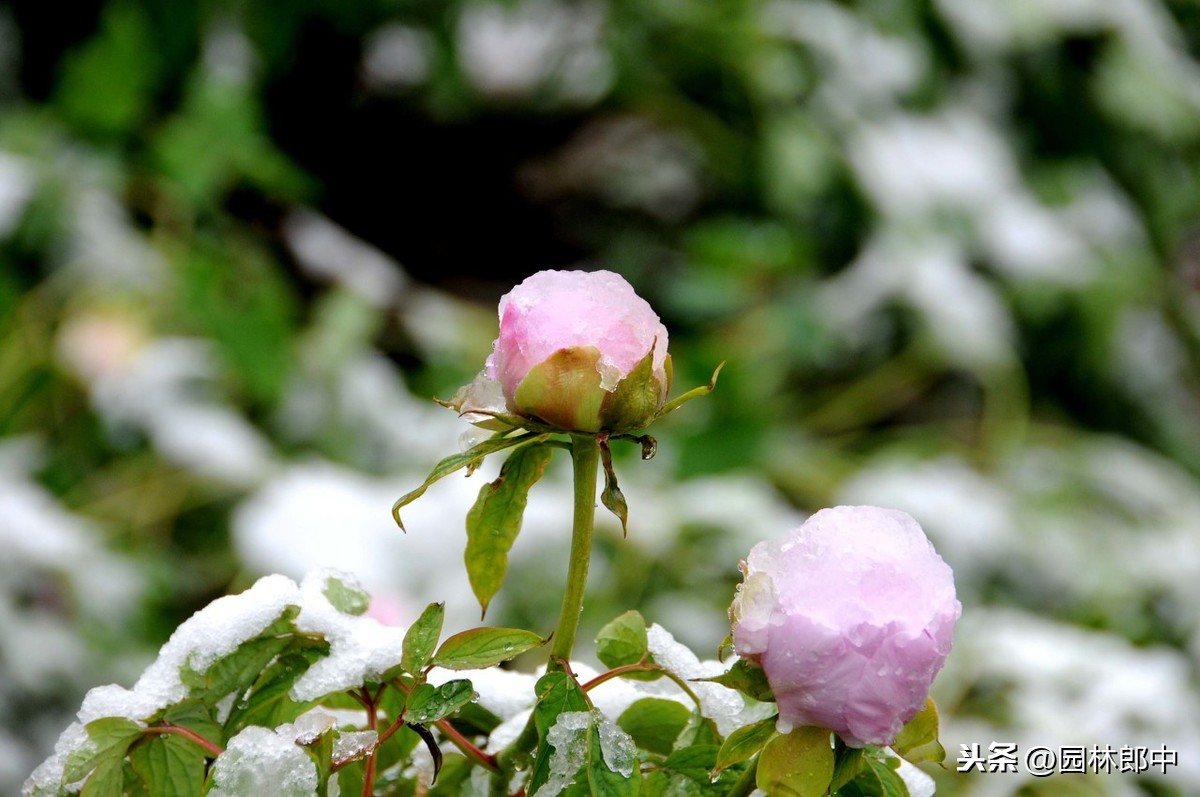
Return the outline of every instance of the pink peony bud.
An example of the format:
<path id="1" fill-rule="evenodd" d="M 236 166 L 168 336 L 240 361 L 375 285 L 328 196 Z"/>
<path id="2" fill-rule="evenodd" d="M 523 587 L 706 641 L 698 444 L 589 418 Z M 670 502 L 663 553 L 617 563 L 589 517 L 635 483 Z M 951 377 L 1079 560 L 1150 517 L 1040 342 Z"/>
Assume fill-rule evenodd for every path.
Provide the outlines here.
<path id="1" fill-rule="evenodd" d="M 892 744 L 901 728 L 923 708 L 933 679 L 951 650 L 954 625 L 961 613 L 951 570 L 935 551 L 917 522 L 903 511 L 868 506 L 842 506 L 817 512 L 785 538 L 757 543 L 742 566 L 744 577 L 730 610 L 737 654 L 761 665 L 779 706 L 781 732 L 802 724 L 832 729 L 851 747 Z"/>
<path id="2" fill-rule="evenodd" d="M 500 328 L 485 370 L 488 377 L 499 382 L 508 411 L 574 432 L 621 432 L 645 426 L 664 403 L 669 387 L 668 333 L 649 304 L 638 296 L 623 278 L 611 272 L 543 271 L 529 277 L 502 298 L 499 306 Z"/>

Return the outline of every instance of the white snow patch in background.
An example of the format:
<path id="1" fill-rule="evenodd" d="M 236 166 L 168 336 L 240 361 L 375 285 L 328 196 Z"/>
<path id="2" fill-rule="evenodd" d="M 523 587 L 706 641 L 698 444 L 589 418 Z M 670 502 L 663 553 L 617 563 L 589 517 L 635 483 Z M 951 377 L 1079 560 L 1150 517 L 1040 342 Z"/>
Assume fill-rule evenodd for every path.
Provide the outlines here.
<path id="1" fill-rule="evenodd" d="M 389 23 L 372 32 L 365 42 L 361 69 L 365 83 L 375 90 L 404 89 L 423 83 L 428 77 L 435 47 L 432 37 L 425 30 L 397 23 Z"/>
<path id="2" fill-rule="evenodd" d="M 17 225 L 36 186 L 36 174 L 32 165 L 23 158 L 0 150 L 0 239 L 9 234 Z"/>
<path id="3" fill-rule="evenodd" d="M 1167 648 L 1137 648 L 1116 635 L 1085 630 L 1012 610 L 976 608 L 965 613 L 956 632 L 955 649 L 935 687 L 942 705 L 955 705 L 975 683 L 1003 687 L 1001 714 L 1008 719 L 1003 727 L 992 727 L 982 720 L 953 714 L 946 719 L 941 736 L 947 751 L 957 751 L 961 745 L 996 740 L 1016 742 L 1020 751 L 1041 745 L 1056 750 L 1064 746 L 1165 747 L 1178 751 L 1178 766 L 1168 767 L 1166 774 L 1151 769 L 1149 777 L 1167 778 L 1188 793 L 1200 789 L 1200 704 L 1192 690 L 1190 666 L 1186 656 Z M 985 794 L 1009 794 L 1030 776 L 1021 769 L 1022 775 L 1010 775 Z"/>

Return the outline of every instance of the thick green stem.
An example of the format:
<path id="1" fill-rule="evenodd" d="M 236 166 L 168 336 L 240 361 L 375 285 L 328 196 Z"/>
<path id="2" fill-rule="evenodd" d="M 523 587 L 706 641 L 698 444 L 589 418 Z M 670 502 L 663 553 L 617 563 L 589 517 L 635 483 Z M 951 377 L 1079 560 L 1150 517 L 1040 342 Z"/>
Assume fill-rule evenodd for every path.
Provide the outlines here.
<path id="1" fill-rule="evenodd" d="M 571 445 L 574 485 L 574 513 L 568 573 L 559 622 L 553 640 L 549 665 L 550 669 L 563 669 L 571 655 L 582 610 L 590 558 L 597 489 L 599 447 L 596 437 L 589 435 L 571 435 Z"/>

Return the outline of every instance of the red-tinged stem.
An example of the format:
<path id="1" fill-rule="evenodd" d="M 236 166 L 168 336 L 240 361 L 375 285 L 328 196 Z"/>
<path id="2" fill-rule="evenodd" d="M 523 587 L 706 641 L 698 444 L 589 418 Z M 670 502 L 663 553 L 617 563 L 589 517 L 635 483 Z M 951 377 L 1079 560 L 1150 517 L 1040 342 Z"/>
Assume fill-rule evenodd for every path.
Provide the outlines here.
<path id="1" fill-rule="evenodd" d="M 149 727 L 144 732 L 148 734 L 172 734 L 181 736 L 188 739 L 201 747 L 214 758 L 223 753 L 224 749 L 192 730 L 179 726 L 168 724 Z"/>
<path id="2" fill-rule="evenodd" d="M 655 664 L 643 662 L 632 663 L 634 664 L 622 665 L 606 672 L 602 673 L 589 681 L 581 685 L 581 689 L 586 692 L 611 679 L 633 672 L 647 672 L 662 671 L 662 668 Z"/>
<path id="3" fill-rule="evenodd" d="M 474 759 L 494 774 L 500 774 L 500 769 L 495 756 L 486 752 L 478 747 L 468 739 L 446 719 L 437 721 L 437 726 L 448 739 L 465 754 Z"/>
<path id="4" fill-rule="evenodd" d="M 368 755 L 365 764 L 362 797 L 373 797 L 376 774 L 378 742 Z M 363 688 L 359 694 L 351 693 L 366 707 L 368 730 L 378 731 L 377 709 L 376 702 L 379 694 L 373 697 Z"/>

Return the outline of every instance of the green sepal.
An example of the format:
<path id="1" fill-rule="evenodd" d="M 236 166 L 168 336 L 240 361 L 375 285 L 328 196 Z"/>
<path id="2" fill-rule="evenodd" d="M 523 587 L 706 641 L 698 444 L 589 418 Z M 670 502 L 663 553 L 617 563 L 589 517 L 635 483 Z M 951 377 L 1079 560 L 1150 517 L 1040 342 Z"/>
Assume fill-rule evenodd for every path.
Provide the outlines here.
<path id="1" fill-rule="evenodd" d="M 444 603 L 430 603 L 405 633 L 402 644 L 401 666 L 405 672 L 415 675 L 429 664 L 441 633 L 444 619 Z"/>
<path id="2" fill-rule="evenodd" d="M 910 797 L 907 786 L 894 767 L 899 765 L 898 759 L 884 760 L 864 754 L 861 759 L 860 768 L 855 777 L 835 792 L 836 797 Z"/>
<path id="3" fill-rule="evenodd" d="M 682 395 L 664 404 L 654 417 L 656 419 L 663 417 L 677 409 L 685 403 L 693 399 L 708 395 L 715 389 L 719 374 L 726 362 L 722 361 L 716 368 L 707 384 L 693 389 Z"/>
<path id="4" fill-rule="evenodd" d="M 454 635 L 445 640 L 433 657 L 432 664 L 453 670 L 483 669 L 514 658 L 524 652 L 545 644 L 548 640 L 530 631 L 520 629 L 483 627 L 467 630 Z"/>
<path id="5" fill-rule="evenodd" d="M 722 770 L 748 760 L 761 751 L 776 734 L 776 724 L 778 719 L 777 715 L 753 724 L 739 728 L 730 734 L 720 748 L 711 776 L 715 780 Z"/>
<path id="6" fill-rule="evenodd" d="M 627 374 L 618 382 L 613 391 L 605 396 L 600 407 L 600 429 L 616 433 L 643 428 L 654 419 L 666 396 L 668 385 L 664 385 L 654 374 L 654 351 L 657 344 L 657 338 L 649 353 Z"/>
<path id="7" fill-rule="evenodd" d="M 406 722 L 428 725 L 444 718 L 468 703 L 476 696 L 470 680 L 455 679 L 435 687 L 427 683 L 418 684 L 409 695 L 405 710 L 405 718 Z"/>
<path id="8" fill-rule="evenodd" d="M 794 728 L 790 733 L 776 736 L 767 743 L 760 754 L 756 774 L 756 785 L 769 795 L 783 794 L 795 797 L 820 797 L 826 794 L 832 780 L 834 768 L 834 759 L 830 730 L 809 726 Z"/>
<path id="9" fill-rule="evenodd" d="M 500 432 L 466 451 L 446 457 L 436 465 L 422 485 L 398 499 L 394 504 L 392 510 L 393 517 L 400 528 L 404 529 L 399 513 L 400 509 L 423 495 L 430 486 L 451 473 L 464 468 L 468 468 L 468 474 L 478 467 L 489 454 L 524 444 L 543 442 L 550 437 L 548 433 L 526 433 L 509 437 L 507 432 Z"/>
<path id="10" fill-rule="evenodd" d="M 720 675 L 696 680 L 717 683 L 728 688 L 734 689 L 755 700 L 762 702 L 774 702 L 774 697 L 770 687 L 764 670 L 745 659 L 738 659 L 727 672 Z"/>
<path id="11" fill-rule="evenodd" d="M 553 454 L 552 446 L 535 444 L 522 447 L 512 453 L 502 467 L 498 479 L 482 487 L 475 503 L 466 516 L 467 543 L 464 557 L 471 587 L 481 607 L 481 617 L 485 615 L 491 600 L 502 585 L 508 568 L 508 554 L 520 531 L 530 489 L 542 476 Z"/>
<path id="12" fill-rule="evenodd" d="M 514 392 L 514 402 L 522 413 L 539 419 L 552 426 L 565 431 L 595 433 L 601 430 L 601 406 L 609 393 L 601 385 L 601 375 L 598 367 L 601 351 L 593 346 L 578 346 L 558 350 L 545 360 L 529 370 Z"/>
<path id="13" fill-rule="evenodd" d="M 601 500 L 604 506 L 620 520 L 623 532 L 623 536 L 627 536 L 628 509 L 626 500 L 619 487 L 613 465 L 611 451 L 607 439 L 601 436 L 599 440 L 600 457 L 605 477 L 605 485 L 601 495 Z"/>
<path id="14" fill-rule="evenodd" d="M 946 753 L 939 741 L 939 716 L 937 708 L 932 698 L 927 698 L 925 705 L 901 730 L 891 747 L 899 755 L 912 763 L 931 762 L 940 764 L 944 761 Z"/>

